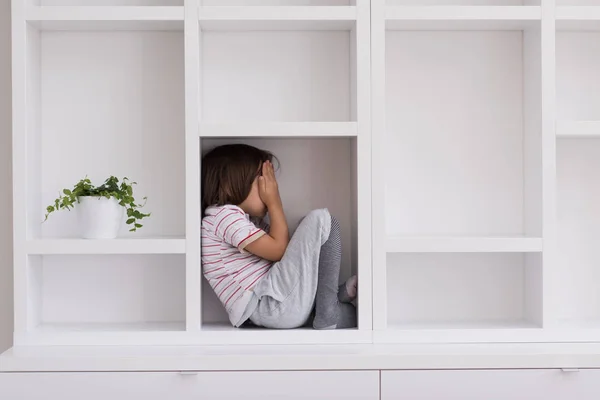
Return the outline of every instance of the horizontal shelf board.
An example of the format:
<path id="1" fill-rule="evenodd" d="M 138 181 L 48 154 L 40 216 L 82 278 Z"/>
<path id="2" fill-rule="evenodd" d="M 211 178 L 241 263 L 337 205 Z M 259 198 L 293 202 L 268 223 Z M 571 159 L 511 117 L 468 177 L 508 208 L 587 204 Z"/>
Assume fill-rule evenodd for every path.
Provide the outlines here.
<path id="1" fill-rule="evenodd" d="M 209 6 L 200 8 L 199 16 L 201 28 L 205 30 L 326 30 L 347 30 L 352 29 L 356 21 L 357 11 L 355 6 L 290 7 L 280 6 L 265 7 L 259 6 L 241 7 L 229 6 Z"/>
<path id="2" fill-rule="evenodd" d="M 508 321 L 500 320 L 498 321 L 465 321 L 433 322 L 409 322 L 405 323 L 391 324 L 388 329 L 399 331 L 432 330 L 466 330 L 481 329 L 485 330 L 490 329 L 540 329 L 540 327 L 529 321 Z"/>
<path id="3" fill-rule="evenodd" d="M 137 7 L 117 6 L 113 7 L 101 6 L 97 7 L 57 6 L 32 6 L 27 8 L 26 15 L 26 20 L 43 30 L 183 30 L 184 7 Z"/>
<path id="4" fill-rule="evenodd" d="M 541 7 L 537 6 L 387 6 L 385 12 L 386 26 L 387 30 L 521 30 L 539 26 L 541 19 Z"/>
<path id="5" fill-rule="evenodd" d="M 388 253 L 418 253 L 443 252 L 541 252 L 543 248 L 543 241 L 541 238 L 519 237 L 413 237 L 391 236 L 386 238 L 386 249 Z"/>
<path id="6" fill-rule="evenodd" d="M 142 346 L 129 344 L 120 346 L 15 346 L 0 356 L 0 371 L 25 372 L 55 371 L 210 371 L 333 370 L 471 369 L 558 368 L 570 367 L 593 368 L 600 366 L 600 343 L 523 343 L 439 344 L 317 345 L 213 346 Z"/>
<path id="7" fill-rule="evenodd" d="M 556 26 L 558 30 L 573 31 L 595 31 L 600 30 L 600 6 L 556 6 Z"/>
<path id="8" fill-rule="evenodd" d="M 184 254 L 186 251 L 186 241 L 182 238 L 121 238 L 117 239 L 98 240 L 84 239 L 45 239 L 29 240 L 27 243 L 27 253 L 31 255 L 64 255 L 87 254 Z"/>
<path id="9" fill-rule="evenodd" d="M 595 319 L 581 320 L 583 319 L 571 320 L 558 320 L 553 328 L 557 329 L 568 330 L 578 329 L 583 330 L 596 330 L 600 331 L 600 318 L 593 318 Z"/>
<path id="10" fill-rule="evenodd" d="M 472 343 L 537 341 L 544 330 L 539 326 L 527 321 L 471 321 L 473 322 L 421 323 L 390 324 L 386 330 L 374 332 L 374 343 Z"/>
<path id="11" fill-rule="evenodd" d="M 358 133 L 357 122 L 247 122 L 239 123 L 200 123 L 200 137 L 355 137 Z"/>
<path id="12" fill-rule="evenodd" d="M 181 331 L 185 331 L 186 327 L 185 322 L 142 322 L 138 323 L 51 323 L 39 325 L 34 332 L 43 333 L 71 333 L 84 332 L 88 333 L 95 332 L 158 332 Z"/>
<path id="13" fill-rule="evenodd" d="M 557 137 L 564 138 L 600 138 L 600 121 L 558 121 L 556 125 L 556 133 Z"/>
<path id="14" fill-rule="evenodd" d="M 61 324 L 44 324 L 26 334 L 15 339 L 15 344 L 21 346 L 35 346 L 54 345 L 58 346 L 113 345 L 126 345 L 130 343 L 135 343 L 139 345 L 262 345 L 335 344 L 363 344 L 372 343 L 372 332 L 367 330 L 350 329 L 342 330 L 315 330 L 311 328 L 284 330 L 275 330 L 259 328 L 234 328 L 225 323 L 219 324 L 203 325 L 202 330 L 193 332 L 185 331 L 184 322 L 178 323 L 163 323 L 99 324 L 95 323 Z"/>
<path id="15" fill-rule="evenodd" d="M 203 343 L 211 345 L 222 344 L 224 343 L 238 345 L 274 345 L 297 344 L 363 344 L 372 342 L 372 332 L 367 330 L 350 329 L 336 330 L 317 330 L 310 328 L 302 328 L 287 330 L 280 330 L 266 329 L 258 327 L 246 328 L 235 328 L 227 323 L 211 323 L 202 325 L 200 335 Z"/>

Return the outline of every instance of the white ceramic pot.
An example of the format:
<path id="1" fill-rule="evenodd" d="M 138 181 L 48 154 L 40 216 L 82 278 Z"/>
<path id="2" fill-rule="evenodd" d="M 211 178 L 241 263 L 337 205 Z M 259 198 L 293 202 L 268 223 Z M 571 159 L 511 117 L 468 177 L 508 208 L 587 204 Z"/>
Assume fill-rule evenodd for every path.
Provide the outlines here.
<path id="1" fill-rule="evenodd" d="M 79 223 L 82 237 L 86 239 L 111 239 L 116 238 L 123 221 L 124 211 L 124 207 L 120 206 L 115 198 L 93 197 L 86 196 L 79 198 L 79 204 L 75 204 L 75 208 L 78 213 Z"/>

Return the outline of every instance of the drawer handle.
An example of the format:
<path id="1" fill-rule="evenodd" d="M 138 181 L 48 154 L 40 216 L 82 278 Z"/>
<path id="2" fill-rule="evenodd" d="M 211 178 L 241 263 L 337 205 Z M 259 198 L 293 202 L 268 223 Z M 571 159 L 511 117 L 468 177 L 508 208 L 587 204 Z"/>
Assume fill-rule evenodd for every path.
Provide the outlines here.
<path id="1" fill-rule="evenodd" d="M 179 371 L 179 374 L 182 376 L 194 376 L 198 375 L 198 372 L 196 371 Z"/>
<path id="2" fill-rule="evenodd" d="M 562 372 L 569 373 L 573 373 L 578 372 L 581 370 L 578 368 L 561 368 Z"/>

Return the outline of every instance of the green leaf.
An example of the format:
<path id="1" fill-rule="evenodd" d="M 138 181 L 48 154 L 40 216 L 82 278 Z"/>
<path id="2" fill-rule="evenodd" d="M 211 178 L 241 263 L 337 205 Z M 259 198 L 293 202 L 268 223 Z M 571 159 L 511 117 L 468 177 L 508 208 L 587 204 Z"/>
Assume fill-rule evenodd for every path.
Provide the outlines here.
<path id="1" fill-rule="evenodd" d="M 138 223 L 136 223 L 135 226 L 136 228 L 140 228 L 144 225 L 142 225 Z"/>
<path id="2" fill-rule="evenodd" d="M 135 222 L 135 218 L 130 218 L 126 221 L 126 225 L 127 224 L 129 225 L 134 223 Z"/>
<path id="3" fill-rule="evenodd" d="M 46 210 L 49 214 L 50 213 L 55 211 L 55 208 L 52 206 L 48 206 Z"/>

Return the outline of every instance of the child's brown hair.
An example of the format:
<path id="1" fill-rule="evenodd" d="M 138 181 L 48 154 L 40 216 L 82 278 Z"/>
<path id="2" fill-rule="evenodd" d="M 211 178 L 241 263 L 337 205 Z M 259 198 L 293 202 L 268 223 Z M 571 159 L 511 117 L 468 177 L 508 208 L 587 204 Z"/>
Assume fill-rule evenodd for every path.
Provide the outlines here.
<path id="1" fill-rule="evenodd" d="M 246 144 L 229 144 L 216 147 L 202 157 L 201 178 L 202 191 L 201 196 L 202 215 L 204 216 L 206 208 L 210 206 L 220 206 L 228 204 L 238 205 L 247 198 L 251 190 L 252 184 L 256 177 L 262 174 L 262 164 L 266 161 L 279 161 L 272 153 Z"/>

